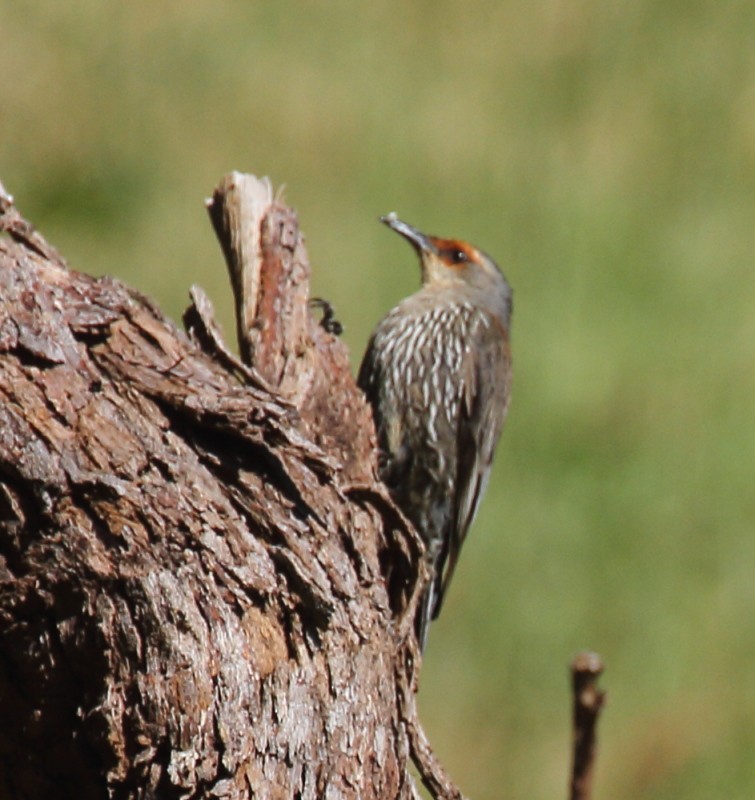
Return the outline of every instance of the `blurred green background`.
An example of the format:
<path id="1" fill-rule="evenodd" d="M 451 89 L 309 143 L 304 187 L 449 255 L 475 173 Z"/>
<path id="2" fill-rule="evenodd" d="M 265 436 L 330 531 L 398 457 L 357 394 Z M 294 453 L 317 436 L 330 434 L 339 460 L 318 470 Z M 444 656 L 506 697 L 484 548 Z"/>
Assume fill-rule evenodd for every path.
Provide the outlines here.
<path id="1" fill-rule="evenodd" d="M 154 298 L 177 320 L 194 281 L 211 293 L 230 338 L 230 293 L 202 200 L 230 168 L 270 175 L 298 210 L 314 268 L 314 291 L 334 302 L 356 365 L 377 318 L 419 284 L 412 251 L 375 220 L 391 209 L 428 232 L 467 239 L 495 255 L 515 288 L 515 394 L 488 496 L 472 532 L 442 619 L 433 628 L 422 677 L 421 704 L 429 735 L 453 776 L 471 797 L 537 800 L 565 796 L 570 735 L 567 665 L 575 651 L 592 647 L 604 656 L 609 704 L 602 721 L 595 798 L 640 800 L 755 798 L 755 416 L 752 409 L 755 378 L 755 5 L 751 2 L 547 0 L 388 0 L 384 2 L 146 2 L 18 0 L 1 4 L 0 22 L 0 176 L 24 212 L 79 270 L 117 275 Z"/>

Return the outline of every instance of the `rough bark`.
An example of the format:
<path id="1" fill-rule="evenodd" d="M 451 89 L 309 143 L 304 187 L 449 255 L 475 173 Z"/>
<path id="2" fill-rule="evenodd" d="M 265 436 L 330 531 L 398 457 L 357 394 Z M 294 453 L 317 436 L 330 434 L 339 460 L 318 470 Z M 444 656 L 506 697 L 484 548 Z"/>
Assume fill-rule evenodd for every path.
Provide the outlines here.
<path id="1" fill-rule="evenodd" d="M 416 796 L 409 769 L 412 756 L 435 796 L 461 796 L 431 757 L 414 712 L 417 657 L 412 622 L 421 561 L 418 540 L 376 480 L 371 416 L 352 378 L 344 345 L 315 321 L 307 308 L 309 267 L 295 214 L 252 178 L 232 174 L 219 187 L 210 210 L 230 267 L 238 304 L 242 360 L 235 359 L 219 338 L 208 299 L 196 288 L 183 333 L 148 300 L 117 281 L 77 273 L 22 219 L 0 185 L 0 190 L 0 367 L 0 798 L 406 798 Z M 251 207 L 234 215 L 248 190 L 257 193 Z"/>

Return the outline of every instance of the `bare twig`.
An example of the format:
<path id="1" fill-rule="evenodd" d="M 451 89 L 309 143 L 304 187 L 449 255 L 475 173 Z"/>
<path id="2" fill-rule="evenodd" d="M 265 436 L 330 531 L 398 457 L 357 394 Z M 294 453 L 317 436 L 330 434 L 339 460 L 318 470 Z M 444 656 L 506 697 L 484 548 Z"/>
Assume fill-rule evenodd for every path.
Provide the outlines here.
<path id="1" fill-rule="evenodd" d="M 597 687 L 597 681 L 604 669 L 600 656 L 590 652 L 582 652 L 574 658 L 571 665 L 573 693 L 573 759 L 570 792 L 570 800 L 590 800 L 592 789 L 596 748 L 596 731 L 598 716 L 605 702 L 605 693 Z"/>

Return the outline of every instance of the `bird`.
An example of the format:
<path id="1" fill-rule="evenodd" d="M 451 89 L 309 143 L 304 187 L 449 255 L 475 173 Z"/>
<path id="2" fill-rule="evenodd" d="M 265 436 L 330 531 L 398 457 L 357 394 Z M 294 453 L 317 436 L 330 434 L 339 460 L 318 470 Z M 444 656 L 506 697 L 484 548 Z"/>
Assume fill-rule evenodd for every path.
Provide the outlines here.
<path id="1" fill-rule="evenodd" d="M 391 212 L 379 220 L 411 243 L 421 262 L 421 287 L 386 314 L 372 333 L 356 380 L 372 408 L 379 451 L 378 474 L 396 504 L 415 527 L 423 541 L 431 578 L 418 604 L 415 631 L 422 652 L 425 648 L 429 623 L 438 616 L 464 542 L 486 488 L 495 451 L 509 407 L 512 372 L 510 333 L 513 291 L 492 257 L 467 242 L 424 234 Z"/>

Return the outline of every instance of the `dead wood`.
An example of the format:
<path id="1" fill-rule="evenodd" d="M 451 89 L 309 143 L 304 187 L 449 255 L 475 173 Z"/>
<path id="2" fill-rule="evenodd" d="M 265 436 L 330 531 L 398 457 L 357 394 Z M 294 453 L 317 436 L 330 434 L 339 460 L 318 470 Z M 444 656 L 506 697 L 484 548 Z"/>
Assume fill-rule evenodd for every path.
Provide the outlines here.
<path id="1" fill-rule="evenodd" d="M 573 740 L 572 771 L 570 785 L 570 800 L 589 800 L 592 796 L 593 781 L 597 744 L 597 721 L 605 702 L 605 692 L 598 688 L 597 682 L 604 669 L 601 657 L 593 652 L 582 652 L 573 659 L 571 666 L 573 698 Z"/>
<path id="2" fill-rule="evenodd" d="M 239 318 L 240 360 L 223 344 L 205 294 L 195 286 L 182 332 L 148 300 L 116 280 L 75 273 L 20 215 L 0 185 L 0 360 L 0 798 L 415 798 L 410 769 L 412 753 L 436 796 L 458 796 L 449 781 L 432 777 L 433 761 L 419 754 L 414 699 L 417 663 L 411 623 L 421 560 L 418 540 L 376 480 L 371 416 L 351 376 L 345 346 L 309 314 L 309 266 L 295 214 L 274 197 L 267 183 L 234 173 L 222 181 L 209 206 L 231 272 Z"/>

